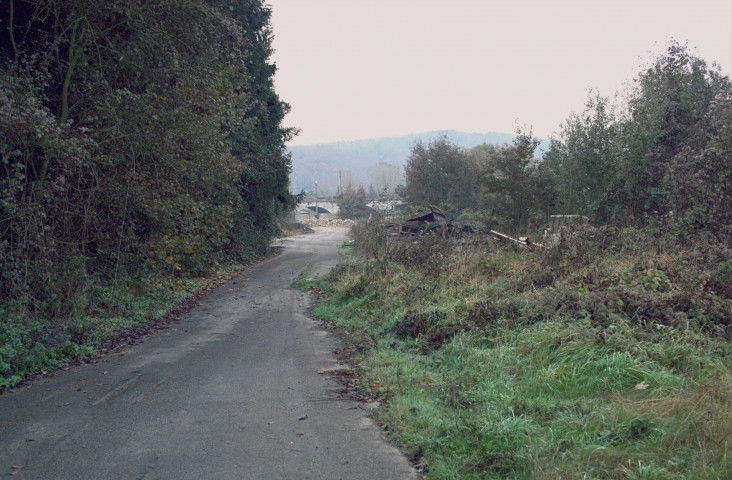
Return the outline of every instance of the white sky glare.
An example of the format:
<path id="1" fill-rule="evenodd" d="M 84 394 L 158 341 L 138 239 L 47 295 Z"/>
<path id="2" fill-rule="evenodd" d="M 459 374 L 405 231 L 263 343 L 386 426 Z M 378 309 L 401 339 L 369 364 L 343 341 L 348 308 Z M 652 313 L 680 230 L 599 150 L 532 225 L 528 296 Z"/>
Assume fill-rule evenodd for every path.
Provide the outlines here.
<path id="1" fill-rule="evenodd" d="M 572 110 L 581 111 L 590 88 L 608 97 L 622 89 L 624 83 L 636 77 L 641 66 L 666 47 L 670 38 L 689 45 L 710 64 L 717 61 L 725 75 L 730 75 L 732 60 L 732 0 L 270 0 L 274 37 L 275 87 L 281 98 L 293 107 L 284 124 L 300 128 L 302 133 L 290 144 L 308 144 L 403 135 L 434 130 L 459 130 L 469 132 L 514 132 L 517 124 L 532 126 L 535 135 L 545 138 L 556 132 Z"/>

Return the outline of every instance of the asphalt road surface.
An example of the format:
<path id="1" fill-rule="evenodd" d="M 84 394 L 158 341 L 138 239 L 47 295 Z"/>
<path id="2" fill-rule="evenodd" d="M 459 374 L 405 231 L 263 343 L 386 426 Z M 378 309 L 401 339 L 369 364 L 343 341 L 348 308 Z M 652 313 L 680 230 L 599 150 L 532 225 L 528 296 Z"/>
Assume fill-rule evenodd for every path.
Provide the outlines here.
<path id="1" fill-rule="evenodd" d="M 217 288 L 178 322 L 132 346 L 105 356 L 91 363 L 37 379 L 22 388 L 0 395 L 0 474 L 20 479 L 387 479 L 417 478 L 417 474 L 398 450 L 388 444 L 362 404 L 339 396 L 342 386 L 321 371 L 343 368 L 332 355 L 338 340 L 321 329 L 306 313 L 313 299 L 306 293 L 288 287 L 309 264 L 313 264 L 310 275 L 322 274 L 338 262 L 337 243 L 345 238 L 345 230 L 327 229 L 283 241 L 284 252 L 243 272 L 240 276 Z"/>

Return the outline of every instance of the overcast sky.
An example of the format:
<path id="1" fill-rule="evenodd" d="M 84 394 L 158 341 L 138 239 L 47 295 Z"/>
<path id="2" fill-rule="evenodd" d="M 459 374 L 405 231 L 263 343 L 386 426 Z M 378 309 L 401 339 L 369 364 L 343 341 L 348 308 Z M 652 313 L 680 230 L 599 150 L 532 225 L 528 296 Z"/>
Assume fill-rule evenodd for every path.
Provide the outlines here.
<path id="1" fill-rule="evenodd" d="M 273 15 L 277 93 L 293 108 L 283 123 L 303 130 L 291 144 L 307 144 L 402 135 L 433 130 L 459 130 L 469 132 L 514 132 L 517 123 L 532 126 L 535 135 L 546 138 L 556 131 L 572 110 L 580 111 L 591 87 L 607 97 L 620 90 L 672 38 L 695 47 L 697 54 L 709 62 L 716 61 L 729 76 L 732 62 L 732 0 L 269 0 Z"/>

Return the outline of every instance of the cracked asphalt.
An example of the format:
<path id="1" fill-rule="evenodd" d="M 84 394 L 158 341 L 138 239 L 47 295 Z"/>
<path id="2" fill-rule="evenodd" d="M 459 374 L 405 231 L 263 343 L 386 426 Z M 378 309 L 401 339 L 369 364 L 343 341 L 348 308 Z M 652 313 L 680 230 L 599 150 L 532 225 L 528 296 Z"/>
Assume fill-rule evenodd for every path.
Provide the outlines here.
<path id="1" fill-rule="evenodd" d="M 338 262 L 337 243 L 345 239 L 345 229 L 321 229 L 315 233 L 282 240 L 283 253 L 244 271 L 241 275 L 216 289 L 176 323 L 145 338 L 142 342 L 48 377 L 40 377 L 18 389 L 0 395 L 0 474 L 22 479 L 414 479 L 419 477 L 404 456 L 387 441 L 362 404 L 340 395 L 342 389 L 332 377 L 317 372 L 344 368 L 332 354 L 339 342 L 307 315 L 313 300 L 309 294 L 289 288 L 292 282 L 311 263 L 310 276 L 324 274 Z"/>

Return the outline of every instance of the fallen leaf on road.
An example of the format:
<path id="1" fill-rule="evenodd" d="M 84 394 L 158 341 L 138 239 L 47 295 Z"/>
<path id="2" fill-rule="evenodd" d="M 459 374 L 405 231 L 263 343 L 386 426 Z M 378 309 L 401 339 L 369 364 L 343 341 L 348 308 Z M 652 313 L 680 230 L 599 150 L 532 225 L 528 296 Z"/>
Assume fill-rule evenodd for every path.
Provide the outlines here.
<path id="1" fill-rule="evenodd" d="M 321 375 L 327 373 L 323 370 L 318 370 L 317 373 Z"/>

